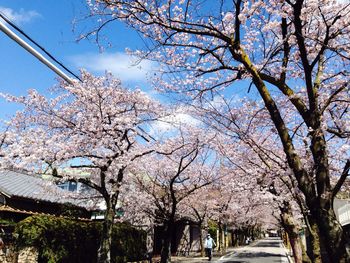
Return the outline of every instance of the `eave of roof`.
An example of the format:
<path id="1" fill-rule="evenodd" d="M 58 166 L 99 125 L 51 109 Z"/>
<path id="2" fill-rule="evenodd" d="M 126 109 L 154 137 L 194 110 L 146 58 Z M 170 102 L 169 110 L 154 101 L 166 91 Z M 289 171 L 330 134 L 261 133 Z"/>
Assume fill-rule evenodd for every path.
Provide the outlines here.
<path id="1" fill-rule="evenodd" d="M 4 205 L 0 205 L 0 211 L 3 211 L 17 213 L 31 215 L 41 215 L 50 216 L 54 216 L 54 215 L 46 213 L 41 212 L 37 212 L 29 210 L 20 209 L 11 207 L 12 206 Z M 66 216 L 57 216 L 59 217 L 67 219 L 77 219 L 81 221 L 93 221 L 89 218 L 80 218 L 82 217 L 74 218 Z"/>

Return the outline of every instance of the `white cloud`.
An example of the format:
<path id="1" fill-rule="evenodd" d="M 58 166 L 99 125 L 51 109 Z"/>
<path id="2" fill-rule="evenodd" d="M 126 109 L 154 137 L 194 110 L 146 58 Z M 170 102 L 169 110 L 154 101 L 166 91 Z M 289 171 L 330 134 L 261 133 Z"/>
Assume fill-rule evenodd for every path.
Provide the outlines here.
<path id="1" fill-rule="evenodd" d="M 146 80 L 147 73 L 153 72 L 156 67 L 155 63 L 150 61 L 144 60 L 137 64 L 135 62 L 134 58 L 124 53 L 118 52 L 116 53 L 84 54 L 71 57 L 71 61 L 75 64 L 76 67 L 83 68 L 96 73 L 101 73 L 106 71 L 110 71 L 115 77 L 119 78 L 123 81 L 142 81 Z"/>
<path id="2" fill-rule="evenodd" d="M 21 8 L 19 11 L 16 11 L 10 8 L 0 6 L 0 12 L 5 16 L 12 22 L 13 22 L 17 24 L 21 24 L 29 22 L 34 18 L 42 16 L 37 12 L 38 11 L 32 10 L 27 11 Z"/>
<path id="3" fill-rule="evenodd" d="M 156 126 L 158 130 L 163 131 L 165 131 L 170 130 L 174 128 L 174 126 L 187 125 L 196 125 L 200 122 L 199 121 L 190 115 L 189 115 L 185 113 L 176 113 L 176 114 L 163 118 L 156 122 Z"/>
<path id="4" fill-rule="evenodd" d="M 150 132 L 152 136 L 156 137 L 160 135 L 163 136 L 166 134 L 170 135 L 170 136 L 174 134 L 178 129 L 178 128 L 182 126 L 193 127 L 199 126 L 201 123 L 199 120 L 189 114 L 186 113 L 181 110 L 180 110 L 171 115 L 169 115 L 158 120 L 153 123 Z"/>

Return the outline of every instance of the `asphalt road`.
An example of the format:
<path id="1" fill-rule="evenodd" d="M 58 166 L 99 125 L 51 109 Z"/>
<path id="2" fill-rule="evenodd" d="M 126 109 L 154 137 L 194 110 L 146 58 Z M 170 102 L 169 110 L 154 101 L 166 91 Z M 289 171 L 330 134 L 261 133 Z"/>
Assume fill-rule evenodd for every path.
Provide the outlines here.
<path id="1" fill-rule="evenodd" d="M 238 249 L 231 253 L 226 255 L 215 261 L 215 262 L 220 263 L 289 263 L 286 253 L 285 249 L 282 244 L 282 241 L 278 238 L 266 238 L 266 239 L 258 241 L 250 246 L 243 247 Z"/>

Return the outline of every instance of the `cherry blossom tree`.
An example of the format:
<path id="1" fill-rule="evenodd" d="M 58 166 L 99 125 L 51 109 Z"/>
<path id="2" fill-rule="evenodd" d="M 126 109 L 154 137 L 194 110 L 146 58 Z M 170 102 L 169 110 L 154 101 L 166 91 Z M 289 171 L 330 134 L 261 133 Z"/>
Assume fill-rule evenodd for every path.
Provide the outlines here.
<path id="1" fill-rule="evenodd" d="M 233 83 L 240 80 L 249 80 L 261 98 L 280 141 L 287 163 L 302 193 L 311 216 L 318 228 L 323 262 L 344 262 L 350 260 L 346 248 L 349 244 L 341 226 L 336 219 L 333 207 L 333 200 L 348 174 L 350 165 L 348 144 L 349 140 L 349 95 L 348 90 L 350 51 L 349 40 L 350 36 L 348 15 L 350 6 L 346 1 L 322 0 L 246 1 L 242 0 L 230 1 L 221 0 L 214 4 L 210 1 L 172 0 L 157 1 L 152 0 L 116 1 L 101 0 L 88 2 L 93 14 L 102 16 L 101 25 L 97 30 L 97 34 L 109 20 L 119 19 L 141 33 L 149 41 L 148 50 L 134 52 L 141 57 L 158 61 L 163 67 L 155 80 L 156 86 L 162 90 L 178 92 L 197 98 L 202 98 L 217 90 L 233 90 L 238 88 Z M 310 154 L 309 163 L 305 163 L 299 147 L 304 141 Z M 341 148 L 341 155 L 336 156 L 332 151 L 336 146 Z M 287 111 L 294 116 L 292 124 L 285 117 Z M 340 179 L 333 185 L 330 179 L 333 174 Z M 293 136 L 294 132 L 303 136 Z M 343 169 L 333 169 L 335 165 Z"/>
<path id="2" fill-rule="evenodd" d="M 252 237 L 256 234 L 254 230 L 258 229 L 261 225 L 265 224 L 264 219 L 272 218 L 273 221 L 277 221 L 271 215 L 275 208 L 271 206 L 272 200 L 271 195 L 267 195 L 260 190 L 260 186 L 257 182 L 255 174 L 249 174 L 239 169 L 230 163 L 224 163 L 227 156 L 221 156 L 220 161 L 220 176 L 213 184 L 201 189 L 195 194 L 188 197 L 185 202 L 188 207 L 186 214 L 202 229 L 208 228 L 208 221 L 217 223 L 218 230 L 218 251 L 224 252 L 226 247 L 224 235 L 227 228 L 234 229 L 243 233 L 236 237 L 240 244 L 244 244 L 245 239 L 249 236 Z M 212 142 L 212 144 L 218 145 L 218 141 Z"/>
<path id="3" fill-rule="evenodd" d="M 110 75 L 97 77 L 82 71 L 82 82 L 75 82 L 71 85 L 65 82 L 61 82 L 54 89 L 58 93 L 56 97 L 50 99 L 34 90 L 30 90 L 28 96 L 20 97 L 6 96 L 9 100 L 24 105 L 24 110 L 17 113 L 11 121 L 11 127 L 8 132 L 9 145 L 4 149 L 2 162 L 4 166 L 22 167 L 35 173 L 43 173 L 53 171 L 62 179 L 80 182 L 95 190 L 104 201 L 106 206 L 100 245 L 98 253 L 98 262 L 110 262 L 110 256 L 112 225 L 115 219 L 117 205 L 124 178 L 127 174 L 131 165 L 145 155 L 153 151 L 152 141 L 146 132 L 147 124 L 157 119 L 162 107 L 139 90 L 128 90 L 122 87 L 121 82 Z"/>
<path id="4" fill-rule="evenodd" d="M 134 181 L 139 193 L 143 193 L 149 205 L 143 205 L 139 209 L 153 219 L 156 224 L 160 224 L 164 227 L 162 239 L 161 262 L 170 262 L 171 258 L 171 241 L 174 234 L 174 228 L 176 221 L 187 216 L 185 201 L 191 196 L 195 195 L 199 189 L 203 188 L 212 183 L 218 175 L 215 159 L 212 154 L 206 142 L 211 137 L 208 135 L 200 135 L 194 127 L 190 130 L 181 127 L 179 133 L 163 140 L 155 152 L 147 156 L 144 161 L 139 163 L 135 168 L 134 175 Z"/>
<path id="5" fill-rule="evenodd" d="M 193 195 L 187 197 L 184 203 L 186 214 L 196 225 L 199 229 L 199 241 L 201 256 L 204 256 L 205 252 L 203 241 L 204 241 L 203 230 L 207 228 L 209 220 L 216 221 L 217 218 L 216 213 L 217 201 L 218 201 L 215 188 L 213 185 L 209 185 L 200 189 Z M 218 180 L 214 183 L 218 185 Z"/>
<path id="6" fill-rule="evenodd" d="M 244 108 L 237 101 L 234 103 L 239 105 L 230 105 L 228 101 L 223 98 L 220 104 L 217 98 L 215 106 L 212 104 L 205 107 L 197 107 L 197 112 L 202 116 L 202 120 L 210 125 L 213 129 L 222 131 L 223 138 L 216 143 L 219 152 L 223 154 L 232 165 L 232 170 L 238 169 L 238 173 L 243 173 L 242 178 L 255 178 L 248 183 L 255 195 L 261 196 L 260 189 L 273 195 L 265 201 L 273 205 L 272 210 L 277 211 L 279 214 L 276 218 L 280 221 L 281 225 L 288 234 L 293 251 L 295 262 L 308 261 L 307 255 L 302 253 L 305 250 L 299 237 L 299 231 L 303 216 L 307 226 L 311 234 L 314 232 L 310 225 L 308 212 L 305 203 L 304 197 L 301 192 L 297 187 L 297 183 L 284 158 L 283 153 L 273 130 L 273 125 L 267 117 L 267 113 L 261 105 L 253 101 L 244 100 Z M 311 235 L 311 242 L 313 245 L 318 244 L 316 236 Z M 320 253 L 316 249 L 311 258 L 317 259 Z M 242 116 L 245 111 L 244 117 L 237 119 L 237 116 Z M 303 155 L 306 161 L 307 155 Z"/>

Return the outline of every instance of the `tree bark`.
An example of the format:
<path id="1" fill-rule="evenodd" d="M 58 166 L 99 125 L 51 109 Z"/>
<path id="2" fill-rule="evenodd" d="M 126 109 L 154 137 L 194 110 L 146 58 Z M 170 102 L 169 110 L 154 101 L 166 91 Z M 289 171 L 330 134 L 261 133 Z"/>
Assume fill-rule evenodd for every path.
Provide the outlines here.
<path id="1" fill-rule="evenodd" d="M 320 246 L 319 246 L 321 257 L 323 263 L 336 263 L 340 262 L 343 263 L 349 262 L 349 256 L 345 248 L 346 246 L 346 238 L 344 234 L 343 230 L 340 224 L 337 220 L 334 213 L 333 209 L 326 210 L 318 209 L 310 212 L 312 213 L 319 230 L 319 240 Z"/>
<path id="2" fill-rule="evenodd" d="M 219 229 L 219 238 L 218 251 L 222 252 L 220 253 L 224 252 L 225 249 L 224 248 L 223 232 L 223 227 L 221 222 L 219 221 L 218 225 Z"/>
<path id="3" fill-rule="evenodd" d="M 290 204 L 286 201 L 285 200 L 284 205 L 280 207 L 281 213 L 281 222 L 284 229 L 287 232 L 289 241 L 293 252 L 294 260 L 295 263 L 311 263 L 311 260 L 309 258 L 303 251 L 305 251 L 299 234 L 299 228 L 295 220 L 291 210 Z"/>
<path id="4" fill-rule="evenodd" d="M 203 241 L 202 225 L 202 223 L 201 221 L 198 225 L 199 229 L 199 237 L 200 247 L 201 257 L 204 257 L 205 253 Z"/>
<path id="5" fill-rule="evenodd" d="M 303 166 L 301 160 L 294 147 L 293 142 L 279 110 L 257 70 L 253 65 L 245 52 L 237 45 L 236 47 L 239 52 L 233 50 L 233 56 L 245 65 L 246 69 L 251 73 L 253 81 L 264 101 L 266 107 L 277 130 L 287 157 L 288 165 L 292 170 L 298 182 L 298 188 L 302 191 L 305 196 L 306 203 L 319 229 L 320 241 L 322 256 L 322 262 L 327 263 L 350 262 L 350 257 L 345 248 L 349 243 L 344 236 L 342 228 L 336 218 L 332 206 L 332 191 L 330 183 L 329 169 L 326 142 L 320 125 L 320 117 L 315 108 L 313 114 L 309 113 L 304 116 L 305 120 L 313 130 L 310 134 L 311 138 L 311 145 L 310 147 L 315 165 L 316 185 L 312 180 L 314 173 L 310 174 Z"/>
<path id="6" fill-rule="evenodd" d="M 318 227 L 312 218 L 308 216 L 305 216 L 305 221 L 308 228 L 309 234 L 309 241 L 311 245 L 311 250 L 307 251 L 307 253 L 309 257 L 313 263 L 322 263 L 321 254 L 320 243 L 319 238 L 319 234 Z"/>
<path id="7" fill-rule="evenodd" d="M 105 219 L 103 222 L 103 226 L 100 244 L 100 246 L 98 250 L 98 258 L 97 262 L 100 263 L 107 263 L 111 262 L 111 256 L 110 252 L 111 252 L 112 237 L 112 233 L 114 217 L 115 213 L 114 208 L 111 204 L 107 204 L 107 208 L 105 214 Z"/>
<path id="8" fill-rule="evenodd" d="M 330 183 L 329 167 L 326 143 L 325 137 L 321 128 L 321 117 L 319 112 L 316 109 L 314 113 L 310 115 L 313 130 L 310 134 L 312 139 L 310 148 L 312 153 L 315 164 L 317 195 L 313 202 L 308 202 L 308 206 L 310 210 L 312 217 L 315 221 L 318 227 L 319 238 L 322 262 L 326 263 L 331 262 L 350 262 L 350 257 L 346 250 L 346 245 L 348 241 L 345 236 L 342 227 L 336 218 L 333 206 L 334 193 Z"/>
<path id="9" fill-rule="evenodd" d="M 167 263 L 171 262 L 171 242 L 174 230 L 174 220 L 170 219 L 165 223 L 165 224 L 162 240 L 161 259 L 160 263 Z"/>

